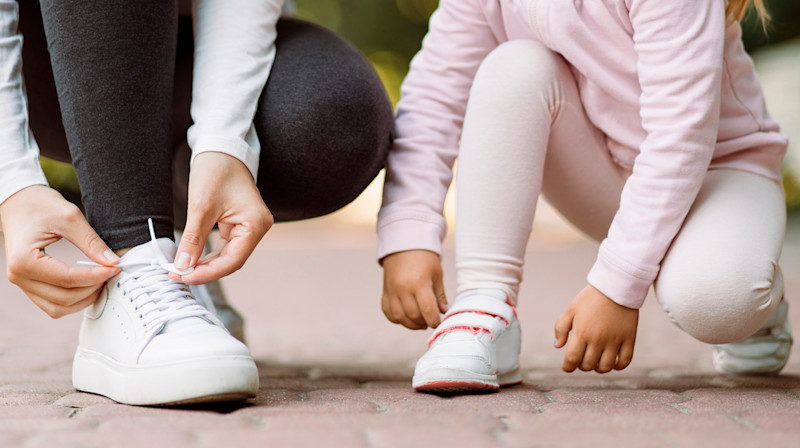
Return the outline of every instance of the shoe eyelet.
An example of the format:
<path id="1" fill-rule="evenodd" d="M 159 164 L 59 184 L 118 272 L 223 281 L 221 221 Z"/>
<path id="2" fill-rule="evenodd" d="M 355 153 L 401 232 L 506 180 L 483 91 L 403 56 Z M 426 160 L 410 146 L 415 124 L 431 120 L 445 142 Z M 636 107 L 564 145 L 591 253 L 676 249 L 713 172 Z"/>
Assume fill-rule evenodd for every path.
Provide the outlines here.
<path id="1" fill-rule="evenodd" d="M 117 282 L 116 286 L 119 287 L 120 287 L 120 282 Z"/>

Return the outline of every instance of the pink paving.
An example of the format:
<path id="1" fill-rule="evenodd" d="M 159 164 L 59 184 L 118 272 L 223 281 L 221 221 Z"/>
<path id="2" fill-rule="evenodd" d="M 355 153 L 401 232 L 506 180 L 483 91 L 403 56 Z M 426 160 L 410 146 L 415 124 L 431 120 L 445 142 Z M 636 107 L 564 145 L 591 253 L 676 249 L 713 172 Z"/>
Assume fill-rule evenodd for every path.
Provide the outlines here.
<path id="1" fill-rule="evenodd" d="M 626 371 L 602 375 L 590 373 L 563 374 L 559 369 L 561 352 L 552 348 L 554 321 L 583 283 L 595 249 L 591 242 L 551 243 L 532 241 L 518 310 L 523 328 L 523 384 L 494 393 L 443 398 L 413 391 L 409 385 L 415 359 L 424 351 L 430 332 L 412 332 L 387 322 L 380 311 L 381 272 L 373 258 L 375 239 L 370 229 L 347 229 L 334 220 L 324 219 L 304 223 L 275 226 L 244 269 L 223 281 L 231 301 L 247 318 L 247 338 L 262 375 L 258 398 L 241 404 L 174 409 L 124 406 L 98 396 L 75 392 L 69 374 L 80 318 L 76 315 L 53 321 L 31 304 L 12 284 L 0 280 L 0 294 L 6 307 L 0 315 L 0 447 L 233 446 L 270 446 L 415 447 L 419 446 L 578 447 L 729 447 L 800 446 L 800 351 L 797 347 L 783 375 L 773 378 L 729 378 L 712 372 L 709 348 L 674 328 L 651 296 L 642 311 L 634 363 Z M 800 231 L 795 224 L 782 257 L 792 322 L 800 329 Z M 66 261 L 80 258 L 72 247 L 60 244 L 50 252 Z M 446 283 L 453 290 L 452 251 L 445 254 Z"/>

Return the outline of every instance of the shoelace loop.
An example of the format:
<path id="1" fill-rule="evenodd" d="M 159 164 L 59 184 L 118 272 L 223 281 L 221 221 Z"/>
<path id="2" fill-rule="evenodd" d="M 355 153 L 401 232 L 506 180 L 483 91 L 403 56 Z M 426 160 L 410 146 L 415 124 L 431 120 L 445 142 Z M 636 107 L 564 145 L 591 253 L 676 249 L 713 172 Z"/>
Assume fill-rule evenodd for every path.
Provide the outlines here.
<path id="1" fill-rule="evenodd" d="M 183 283 L 169 278 L 169 272 L 184 275 L 193 271 L 192 267 L 185 270 L 176 269 L 159 247 L 155 234 L 152 219 L 148 218 L 148 223 L 151 239 L 150 243 L 157 258 L 149 260 L 135 259 L 120 261 L 116 266 L 122 268 L 142 266 L 133 272 L 122 271 L 116 285 L 123 289 L 123 294 L 139 313 L 143 326 L 153 331 L 170 321 L 191 317 L 203 317 L 211 314 L 193 298 L 187 286 Z M 78 261 L 79 265 L 102 266 L 97 263 L 89 261 Z"/>

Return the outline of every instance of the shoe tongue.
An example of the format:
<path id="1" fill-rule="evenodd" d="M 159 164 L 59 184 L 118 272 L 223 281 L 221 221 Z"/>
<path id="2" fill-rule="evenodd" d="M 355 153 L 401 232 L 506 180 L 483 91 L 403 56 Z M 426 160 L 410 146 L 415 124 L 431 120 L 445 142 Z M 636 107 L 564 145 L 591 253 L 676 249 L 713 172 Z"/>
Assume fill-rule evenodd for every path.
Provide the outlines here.
<path id="1" fill-rule="evenodd" d="M 455 302 L 457 302 L 465 298 L 473 296 L 478 296 L 490 298 L 505 303 L 507 302 L 507 298 L 506 293 L 499 289 L 481 288 L 483 289 L 474 289 L 465 291 L 457 295 Z"/>
<path id="2" fill-rule="evenodd" d="M 122 261 L 145 261 L 160 260 L 158 249 L 165 256 L 168 262 L 173 262 L 177 250 L 177 246 L 171 239 L 164 237 L 162 238 L 158 238 L 155 242 L 151 241 L 134 247 L 124 254 L 121 258 Z"/>

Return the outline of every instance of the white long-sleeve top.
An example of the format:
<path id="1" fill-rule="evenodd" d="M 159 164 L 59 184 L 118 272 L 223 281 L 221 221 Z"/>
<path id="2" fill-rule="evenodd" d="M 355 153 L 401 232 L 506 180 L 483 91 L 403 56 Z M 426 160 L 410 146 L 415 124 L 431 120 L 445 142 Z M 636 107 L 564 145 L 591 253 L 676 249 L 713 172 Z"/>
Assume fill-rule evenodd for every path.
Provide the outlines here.
<path id="1" fill-rule="evenodd" d="M 191 113 L 194 123 L 186 135 L 194 156 L 208 151 L 223 152 L 244 162 L 256 180 L 260 147 L 253 125 L 257 102 L 265 85 L 275 57 L 276 24 L 285 0 L 192 0 L 195 40 L 194 74 Z M 26 95 L 23 84 L 22 67 L 22 36 L 18 30 L 18 6 L 15 0 L 0 0 L 0 203 L 21 189 L 33 185 L 48 185 L 38 161 L 39 148 L 30 130 Z"/>

